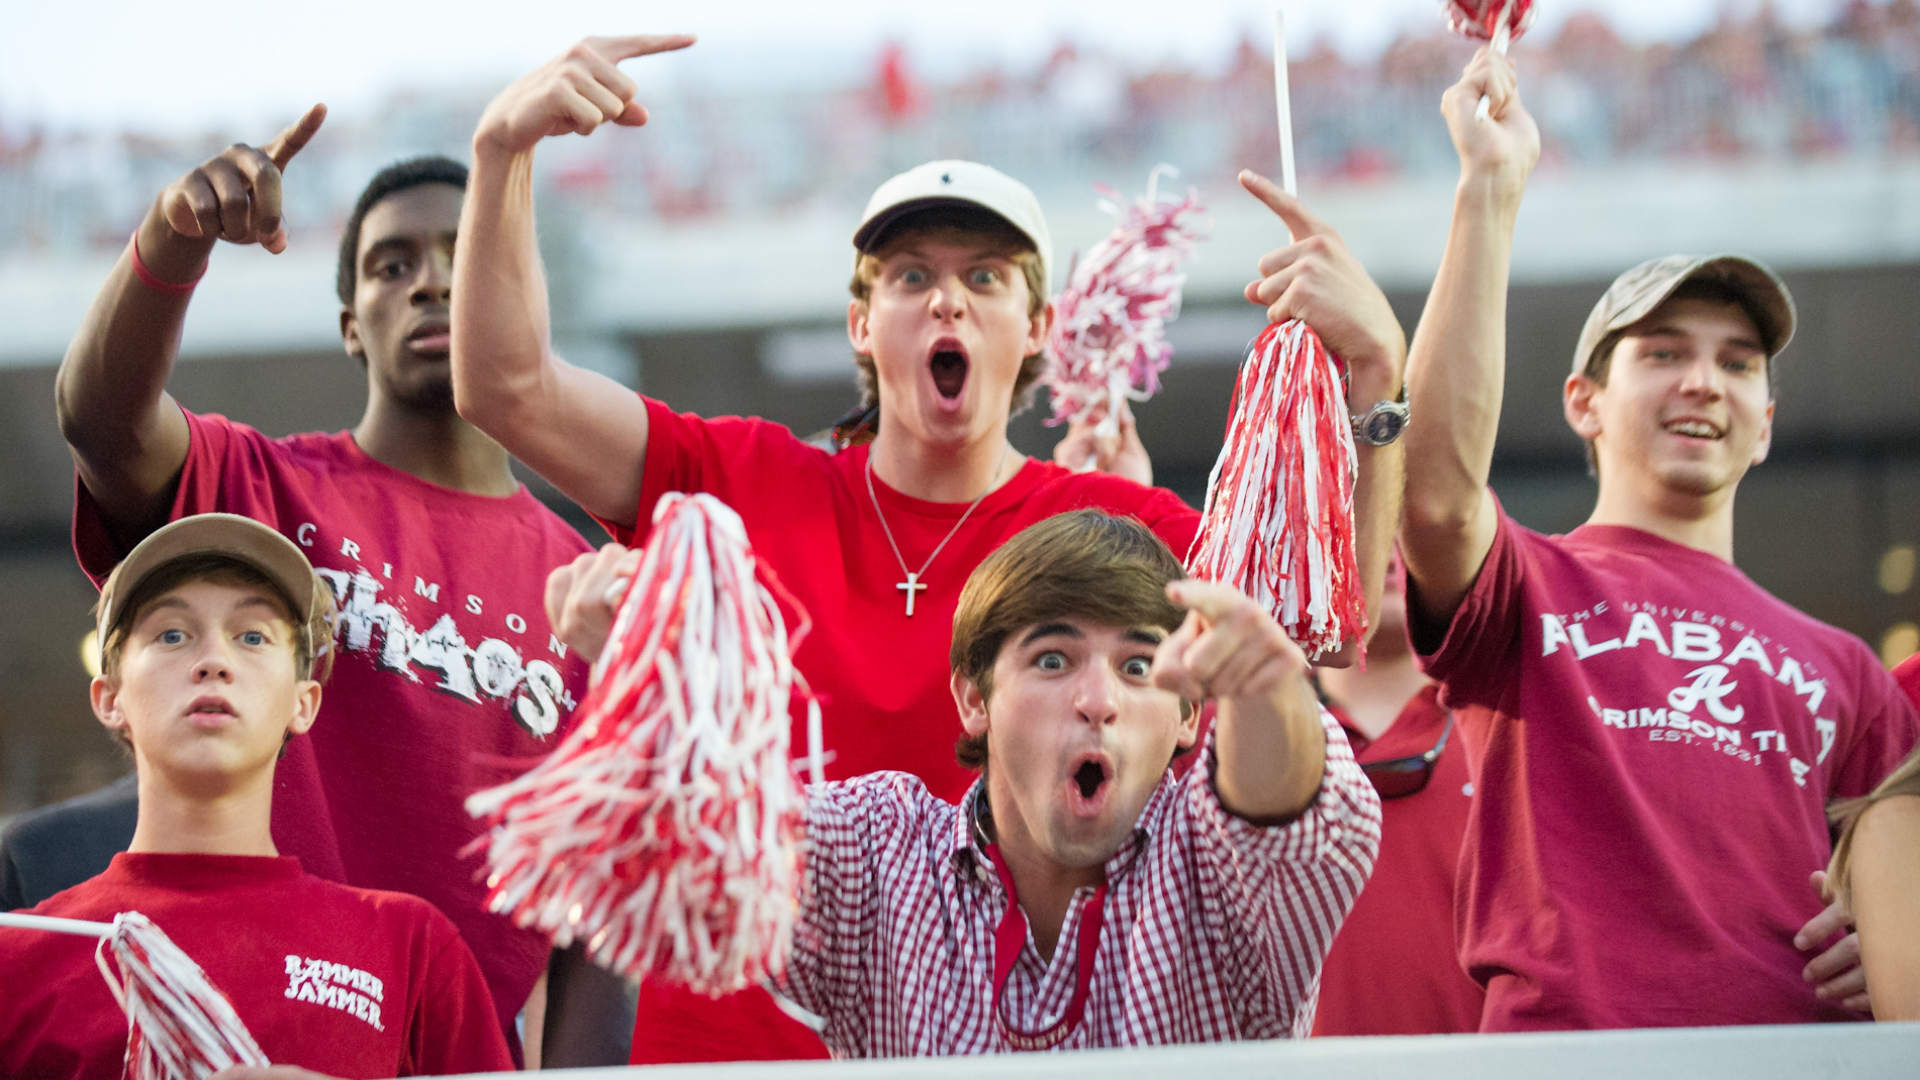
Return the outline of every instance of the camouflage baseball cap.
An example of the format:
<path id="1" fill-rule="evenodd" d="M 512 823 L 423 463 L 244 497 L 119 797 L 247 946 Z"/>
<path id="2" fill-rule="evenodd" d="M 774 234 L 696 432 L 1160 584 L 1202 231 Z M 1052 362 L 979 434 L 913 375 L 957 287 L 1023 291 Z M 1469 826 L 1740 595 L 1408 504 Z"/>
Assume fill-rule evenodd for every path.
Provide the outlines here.
<path id="1" fill-rule="evenodd" d="M 1792 338 L 1796 320 L 1794 304 L 1783 282 L 1761 263 L 1737 255 L 1719 254 L 1706 256 L 1670 255 L 1645 261 L 1617 277 L 1586 319 L 1573 359 L 1572 372 L 1581 375 L 1596 347 L 1610 334 L 1644 319 L 1685 282 L 1699 278 L 1716 281 L 1747 297 L 1762 324 L 1758 326 L 1769 358 L 1778 355 Z"/>

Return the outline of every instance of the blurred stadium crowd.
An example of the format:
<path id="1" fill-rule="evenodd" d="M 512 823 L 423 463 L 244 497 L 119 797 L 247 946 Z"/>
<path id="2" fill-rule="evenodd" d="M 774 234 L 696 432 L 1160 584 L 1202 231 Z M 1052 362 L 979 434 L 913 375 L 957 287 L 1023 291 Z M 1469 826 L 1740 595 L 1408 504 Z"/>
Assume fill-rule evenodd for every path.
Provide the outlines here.
<path id="1" fill-rule="evenodd" d="M 1204 185 L 1276 156 L 1269 45 L 1251 32 L 1213 69 L 1134 67 L 1063 41 L 1028 71 L 985 66 L 948 81 L 929 80 L 898 45 L 882 46 L 865 72 L 801 90 L 693 91 L 660 103 L 653 137 L 563 143 L 549 159 L 550 195 L 593 215 L 676 222 L 828 206 L 917 160 L 946 155 L 992 161 L 1037 188 L 1082 191 L 1089 178 L 1138 176 L 1158 160 L 1179 163 L 1187 179 Z M 1796 30 L 1769 13 L 1725 18 L 1685 43 L 1630 44 L 1600 14 L 1575 13 L 1552 34 L 1528 36 L 1515 48 L 1544 134 L 1543 171 L 1602 163 L 1709 160 L 1764 168 L 1840 156 L 1863 161 L 1920 156 L 1920 0 L 1849 0 L 1824 26 Z M 1296 137 L 1302 177 L 1318 184 L 1357 184 L 1451 172 L 1455 162 L 1431 106 L 1465 60 L 1469 48 L 1435 18 L 1423 32 L 1404 34 L 1371 59 L 1348 59 L 1320 41 L 1291 63 Z M 23 125 L 0 105 L 0 248 L 36 258 L 112 250 L 122 244 L 151 192 L 233 140 L 232 131 L 163 139 L 136 132 L 59 132 Z M 304 189 L 319 201 L 298 223 L 319 236 L 334 237 L 364 176 L 395 158 L 433 148 L 461 155 L 487 87 L 398 92 L 373 116 L 336 115 Z"/>

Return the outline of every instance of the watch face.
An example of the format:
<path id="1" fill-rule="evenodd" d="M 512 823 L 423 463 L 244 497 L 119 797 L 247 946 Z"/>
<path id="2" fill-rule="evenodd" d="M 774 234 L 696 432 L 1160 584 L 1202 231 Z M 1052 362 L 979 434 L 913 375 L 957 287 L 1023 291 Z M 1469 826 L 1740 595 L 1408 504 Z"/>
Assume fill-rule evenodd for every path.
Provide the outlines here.
<path id="1" fill-rule="evenodd" d="M 1363 438 L 1372 445 L 1385 445 L 1395 440 L 1399 435 L 1404 425 L 1405 419 L 1397 410 L 1376 410 L 1365 419 Z"/>

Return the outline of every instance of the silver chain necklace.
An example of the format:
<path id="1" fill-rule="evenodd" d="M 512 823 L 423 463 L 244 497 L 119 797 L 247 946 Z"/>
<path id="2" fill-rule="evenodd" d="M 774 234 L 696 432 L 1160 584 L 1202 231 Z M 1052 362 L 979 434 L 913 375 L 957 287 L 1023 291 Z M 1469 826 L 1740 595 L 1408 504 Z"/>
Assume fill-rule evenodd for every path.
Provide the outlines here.
<path id="1" fill-rule="evenodd" d="M 953 527 L 935 548 L 918 572 L 909 570 L 879 503 L 873 484 L 873 470 L 870 452 L 865 465 L 865 479 L 868 492 L 885 536 L 905 578 L 895 589 L 905 592 L 905 614 L 909 617 L 914 615 L 916 594 L 929 588 L 921 579 L 934 560 L 978 506 L 995 488 L 995 483 L 1012 449 L 1009 443 L 1005 448 L 985 489 L 966 509 Z"/>

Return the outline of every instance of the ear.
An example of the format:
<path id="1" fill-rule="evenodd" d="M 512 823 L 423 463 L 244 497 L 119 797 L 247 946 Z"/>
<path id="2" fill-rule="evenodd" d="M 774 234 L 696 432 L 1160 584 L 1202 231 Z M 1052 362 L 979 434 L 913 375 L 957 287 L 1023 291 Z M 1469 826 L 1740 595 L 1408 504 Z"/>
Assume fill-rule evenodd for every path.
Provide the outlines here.
<path id="1" fill-rule="evenodd" d="M 1042 351 L 1048 339 L 1056 314 L 1054 304 L 1050 299 L 1038 314 L 1030 319 L 1029 332 L 1022 355 L 1029 356 Z"/>
<path id="2" fill-rule="evenodd" d="M 289 735 L 305 734 L 312 726 L 316 719 L 322 696 L 322 685 L 313 679 L 297 681 L 294 714 L 288 729 Z"/>
<path id="3" fill-rule="evenodd" d="M 1769 453 L 1772 434 L 1772 425 L 1775 413 L 1775 400 L 1769 399 L 1766 407 L 1762 424 L 1760 428 L 1754 453 L 1751 459 L 1751 465 L 1757 465 L 1763 462 Z"/>
<path id="4" fill-rule="evenodd" d="M 1199 728 L 1201 713 L 1205 706 L 1204 702 L 1191 702 L 1182 698 L 1180 702 L 1181 716 L 1176 743 L 1179 748 L 1190 749 L 1196 744 L 1199 737 Z"/>
<path id="5" fill-rule="evenodd" d="M 353 359 L 364 361 L 366 355 L 364 346 L 358 335 L 357 319 L 351 309 L 343 306 L 339 313 L 340 329 L 345 352 Z"/>
<path id="6" fill-rule="evenodd" d="M 1575 374 L 1568 377 L 1563 388 L 1563 409 L 1567 422 L 1583 440 L 1591 441 L 1602 433 L 1597 407 L 1600 396 L 1605 389 L 1583 374 Z"/>
<path id="7" fill-rule="evenodd" d="M 89 692 L 90 704 L 96 716 L 103 725 L 110 730 L 123 731 L 127 730 L 127 722 L 123 712 L 119 709 L 118 687 L 104 676 L 96 676 L 90 683 Z"/>
<path id="8" fill-rule="evenodd" d="M 950 685 L 964 731 L 968 736 L 977 737 L 986 734 L 989 724 L 986 698 L 973 680 L 959 670 L 951 673 Z"/>
<path id="9" fill-rule="evenodd" d="M 864 355 L 871 355 L 871 336 L 869 330 L 869 313 L 868 306 L 855 299 L 849 301 L 847 318 L 848 324 L 848 338 L 855 352 Z"/>

